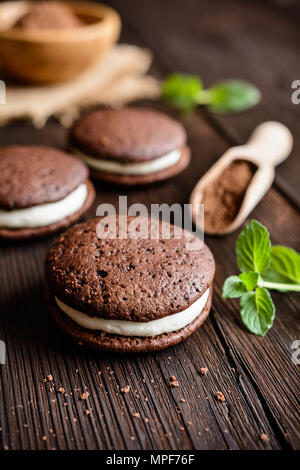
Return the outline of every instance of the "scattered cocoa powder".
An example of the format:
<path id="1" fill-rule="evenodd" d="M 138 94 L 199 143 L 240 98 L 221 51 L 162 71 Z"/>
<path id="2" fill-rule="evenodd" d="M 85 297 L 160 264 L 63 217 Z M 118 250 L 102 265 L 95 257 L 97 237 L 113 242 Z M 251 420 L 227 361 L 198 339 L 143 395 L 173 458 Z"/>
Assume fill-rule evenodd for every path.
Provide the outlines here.
<path id="1" fill-rule="evenodd" d="M 204 214 L 204 227 L 205 231 L 213 232 L 217 232 L 224 229 L 234 220 L 238 213 L 244 198 L 245 193 L 250 182 L 257 168 L 254 164 L 243 160 L 235 160 L 226 168 L 220 176 L 206 187 L 203 194 Z"/>
<path id="2" fill-rule="evenodd" d="M 38 30 L 61 29 L 69 29 L 83 25 L 83 22 L 75 15 L 70 7 L 58 2 L 53 2 L 43 1 L 41 2 L 29 4 L 29 9 L 27 13 L 17 20 L 17 21 L 14 25 L 15 28 L 20 28 L 24 30 Z"/>

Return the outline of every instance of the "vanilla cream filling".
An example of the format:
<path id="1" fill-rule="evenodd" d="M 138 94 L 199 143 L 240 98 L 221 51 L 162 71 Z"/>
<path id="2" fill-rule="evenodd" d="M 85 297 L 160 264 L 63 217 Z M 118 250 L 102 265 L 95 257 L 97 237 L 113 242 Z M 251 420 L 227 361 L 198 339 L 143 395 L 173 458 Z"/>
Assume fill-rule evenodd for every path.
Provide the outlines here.
<path id="1" fill-rule="evenodd" d="M 155 159 L 148 162 L 138 163 L 121 163 L 109 160 L 102 160 L 96 159 L 87 155 L 83 153 L 77 149 L 74 149 L 78 156 L 84 160 L 87 164 L 89 166 L 94 169 L 110 173 L 115 173 L 125 175 L 143 175 L 158 172 L 167 168 L 168 168 L 178 162 L 181 156 L 181 150 L 179 149 L 174 150 L 166 154 L 161 157 Z"/>
<path id="2" fill-rule="evenodd" d="M 174 314 L 155 320 L 147 322 L 136 322 L 124 320 L 112 320 L 95 317 L 91 317 L 65 304 L 56 297 L 55 300 L 59 308 L 76 323 L 85 328 L 92 330 L 101 330 L 107 333 L 128 336 L 150 337 L 159 335 L 166 333 L 177 331 L 189 324 L 199 315 L 200 315 L 207 302 L 209 294 L 209 289 L 207 289 L 203 295 L 194 302 L 191 306 L 184 310 Z"/>
<path id="3" fill-rule="evenodd" d="M 81 184 L 65 198 L 56 202 L 33 206 L 28 208 L 12 210 L 13 211 L 0 210 L 0 227 L 4 227 L 13 229 L 24 228 L 35 228 L 49 225 L 61 220 L 74 213 L 82 207 L 86 199 L 88 191 L 86 184 Z"/>

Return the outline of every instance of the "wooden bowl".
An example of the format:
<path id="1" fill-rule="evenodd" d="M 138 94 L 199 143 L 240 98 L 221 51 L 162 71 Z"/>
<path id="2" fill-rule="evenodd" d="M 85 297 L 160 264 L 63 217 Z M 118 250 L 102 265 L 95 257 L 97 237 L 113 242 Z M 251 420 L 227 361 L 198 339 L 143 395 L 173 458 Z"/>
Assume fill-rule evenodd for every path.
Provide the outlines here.
<path id="1" fill-rule="evenodd" d="M 30 2 L 22 1 L 0 3 L 0 59 L 1 67 L 12 76 L 27 82 L 46 83 L 57 82 L 71 79 L 82 72 L 101 57 L 104 52 L 118 40 L 121 27 L 121 21 L 119 15 L 112 9 L 103 5 L 90 2 L 68 2 L 67 5 L 84 21 L 84 25 L 70 29 L 48 30 L 23 30 L 19 28 L 12 28 L 16 21 L 28 11 Z"/>

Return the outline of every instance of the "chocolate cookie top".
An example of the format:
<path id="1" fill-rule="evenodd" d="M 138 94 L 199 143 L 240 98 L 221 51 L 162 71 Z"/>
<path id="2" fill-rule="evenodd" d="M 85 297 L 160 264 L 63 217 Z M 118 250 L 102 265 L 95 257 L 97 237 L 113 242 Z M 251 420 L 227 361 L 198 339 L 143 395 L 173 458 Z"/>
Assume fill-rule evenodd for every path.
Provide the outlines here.
<path id="1" fill-rule="evenodd" d="M 46 265 L 46 278 L 52 294 L 68 305 L 91 316 L 98 316 L 104 318 L 145 322 L 163 317 L 185 309 L 201 296 L 212 283 L 215 268 L 213 255 L 204 243 L 199 250 L 187 249 L 187 242 L 190 238 L 190 232 L 184 232 L 184 237 L 175 239 L 173 231 L 174 227 L 166 223 L 165 227 L 171 227 L 171 238 L 145 239 L 98 239 L 96 231 L 97 225 L 101 219 L 97 218 L 73 227 L 55 241 L 47 256 Z M 151 219 L 147 219 L 150 227 Z"/>
<path id="2" fill-rule="evenodd" d="M 95 158 L 104 159 L 110 159 L 127 162 L 141 162 L 151 160 L 157 158 L 185 145 L 186 139 L 186 134 L 182 125 L 178 122 L 168 116 L 153 110 L 131 107 L 118 110 L 107 109 L 90 112 L 82 116 L 74 125 L 71 131 L 70 136 L 71 144 L 83 152 Z"/>
<path id="3" fill-rule="evenodd" d="M 29 207 L 57 201 L 65 197 L 88 178 L 88 169 L 82 161 L 74 156 L 50 147 L 36 146 L 10 146 L 0 147 L 0 209 L 12 210 L 12 209 Z"/>

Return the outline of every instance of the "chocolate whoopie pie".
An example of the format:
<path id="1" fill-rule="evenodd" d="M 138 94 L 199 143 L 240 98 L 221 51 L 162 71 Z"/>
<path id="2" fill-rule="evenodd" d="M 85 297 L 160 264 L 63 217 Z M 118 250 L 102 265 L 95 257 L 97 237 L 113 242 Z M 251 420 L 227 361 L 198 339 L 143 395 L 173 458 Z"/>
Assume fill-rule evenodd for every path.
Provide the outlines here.
<path id="1" fill-rule="evenodd" d="M 180 123 L 166 115 L 154 110 L 130 107 L 121 109 L 106 109 L 89 112 L 78 119 L 71 130 L 70 135 L 70 141 L 73 151 L 79 155 L 90 167 L 92 176 L 97 179 L 124 185 L 142 185 L 159 181 L 175 176 L 186 168 L 190 160 L 190 151 L 186 144 L 186 132 Z"/>
<path id="2" fill-rule="evenodd" d="M 88 169 L 84 163 L 76 157 L 54 148 L 39 146 L 23 146 L 22 145 L 0 147 L 0 237 L 8 239 L 20 239 L 51 234 L 67 227 L 80 218 L 90 207 L 95 197 L 95 192 L 92 184 L 88 178 Z"/>
<path id="3" fill-rule="evenodd" d="M 212 288 L 215 266 L 213 255 L 204 243 L 196 249 L 189 249 L 186 242 L 195 236 L 185 231 L 180 239 L 174 237 L 174 226 L 162 222 L 170 228 L 171 238 L 163 239 L 160 222 L 160 236 L 155 239 L 131 238 L 99 239 L 96 231 L 100 218 L 96 218 L 73 227 L 55 241 L 48 254 L 46 261 L 46 294 L 49 311 L 61 329 L 69 336 L 79 343 L 100 350 L 122 353 L 133 352 L 143 352 L 159 350 L 178 343 L 197 330 L 207 317 L 211 306 Z M 146 219 L 149 228 L 153 219 Z M 126 220 L 130 224 L 131 218 Z"/>

